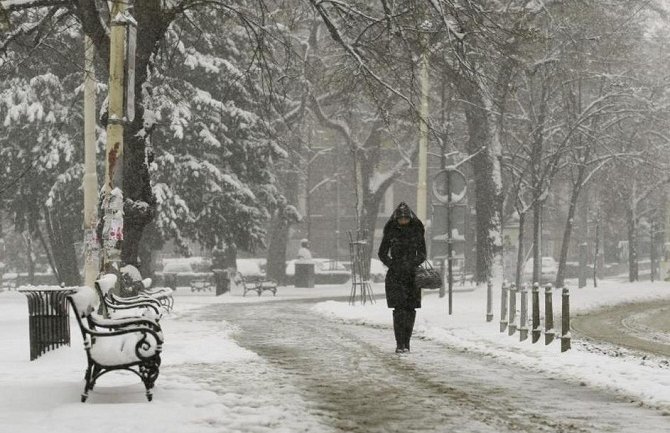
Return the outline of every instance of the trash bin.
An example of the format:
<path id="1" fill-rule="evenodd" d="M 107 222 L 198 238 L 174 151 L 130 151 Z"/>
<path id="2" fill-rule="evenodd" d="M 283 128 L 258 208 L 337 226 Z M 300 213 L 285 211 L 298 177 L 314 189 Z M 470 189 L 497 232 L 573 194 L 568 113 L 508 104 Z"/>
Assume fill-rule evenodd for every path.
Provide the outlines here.
<path id="1" fill-rule="evenodd" d="M 230 278 L 227 270 L 221 269 L 213 269 L 215 286 L 216 296 L 222 295 L 230 290 Z"/>
<path id="2" fill-rule="evenodd" d="M 301 262 L 299 261 L 295 263 L 294 286 L 298 288 L 313 288 L 315 284 L 315 266 L 314 262 L 310 261 Z"/>
<path id="3" fill-rule="evenodd" d="M 17 290 L 25 295 L 28 299 L 30 359 L 32 361 L 48 351 L 64 345 L 70 345 L 69 311 L 66 296 L 75 293 L 77 289 L 54 286 L 52 287 L 22 287 Z"/>

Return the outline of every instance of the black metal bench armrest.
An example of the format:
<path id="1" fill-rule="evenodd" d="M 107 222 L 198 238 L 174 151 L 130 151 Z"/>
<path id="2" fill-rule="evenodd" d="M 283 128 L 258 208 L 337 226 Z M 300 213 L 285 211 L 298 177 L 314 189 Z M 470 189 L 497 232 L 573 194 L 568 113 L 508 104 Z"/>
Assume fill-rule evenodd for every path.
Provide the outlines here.
<path id="1" fill-rule="evenodd" d="M 113 309 L 121 309 L 144 308 L 148 308 L 152 309 L 157 316 L 160 316 L 162 307 L 160 303 L 154 299 L 145 299 L 133 301 L 128 301 L 122 300 L 117 297 L 111 294 L 110 297 L 105 297 L 104 301 L 107 307 Z"/>
<path id="2" fill-rule="evenodd" d="M 161 311 L 154 305 L 150 304 L 144 304 L 140 303 L 134 304 L 118 304 L 105 302 L 108 308 L 114 310 L 129 310 L 141 308 L 148 309 L 152 310 L 156 317 L 156 318 L 160 318 L 162 315 Z M 138 318 L 143 318 L 147 316 L 135 316 Z"/>
<path id="3" fill-rule="evenodd" d="M 171 288 L 163 287 L 161 288 L 153 288 L 145 289 L 140 292 L 139 296 L 149 296 L 157 299 L 165 297 L 171 297 L 174 291 Z"/>
<path id="4" fill-rule="evenodd" d="M 156 321 L 149 318 L 138 318 L 134 317 L 130 318 L 108 319 L 93 314 L 89 316 L 90 323 L 96 327 L 111 329 L 113 330 L 118 329 L 132 329 L 135 327 L 145 326 L 158 332 L 162 331 L 160 324 Z"/>
<path id="5" fill-rule="evenodd" d="M 104 332 L 90 329 L 85 329 L 85 333 L 92 336 L 99 337 L 109 337 L 130 334 L 138 332 L 142 333 L 146 333 L 152 335 L 156 340 L 160 344 L 164 343 L 161 333 L 154 330 L 149 327 L 143 326 L 137 326 L 135 327 L 127 327 Z"/>
<path id="6" fill-rule="evenodd" d="M 157 299 L 152 296 L 144 295 L 133 296 L 129 298 L 123 298 L 114 294 L 110 294 L 110 299 L 114 302 L 118 304 L 131 304 L 142 303 L 147 304 L 160 305 Z"/>
<path id="7" fill-rule="evenodd" d="M 134 351 L 135 355 L 140 362 L 144 362 L 158 359 L 160 364 L 160 358 L 161 348 L 164 343 L 163 337 L 160 333 L 146 327 L 132 327 L 130 328 L 122 329 L 109 332 L 87 331 L 86 344 L 87 348 L 86 350 L 90 352 L 97 343 L 98 339 L 112 338 L 124 335 L 141 334 L 135 344 Z M 149 336 L 153 338 L 154 342 L 152 342 Z M 91 336 L 90 341 L 88 336 Z"/>

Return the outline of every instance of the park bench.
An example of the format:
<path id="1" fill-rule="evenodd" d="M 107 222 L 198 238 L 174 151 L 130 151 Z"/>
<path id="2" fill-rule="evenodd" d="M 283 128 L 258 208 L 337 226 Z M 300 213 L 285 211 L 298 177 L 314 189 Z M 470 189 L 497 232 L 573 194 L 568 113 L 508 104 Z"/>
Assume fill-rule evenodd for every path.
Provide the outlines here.
<path id="1" fill-rule="evenodd" d="M 208 278 L 203 278 L 199 279 L 194 279 L 190 281 L 191 292 L 209 291 L 213 291 L 212 290 L 215 286 L 214 282 Z"/>
<path id="2" fill-rule="evenodd" d="M 246 296 L 247 292 L 256 291 L 259 297 L 265 291 L 271 291 L 275 297 L 276 295 L 278 286 L 276 281 L 269 279 L 261 275 L 245 276 L 237 272 L 235 281 L 238 285 L 241 284 L 243 288 L 243 296 Z"/>
<path id="3" fill-rule="evenodd" d="M 17 283 L 18 277 L 16 278 L 5 278 L 3 277 L 0 282 L 0 287 L 4 290 L 9 291 L 13 289 L 17 289 Z"/>
<path id="4" fill-rule="evenodd" d="M 174 304 L 174 300 L 172 295 L 173 291 L 169 288 L 157 288 L 153 290 L 143 290 L 135 296 L 129 297 L 121 297 L 109 292 L 107 301 L 117 306 L 119 306 L 136 303 L 138 302 L 157 303 L 160 308 L 167 312 L 172 311 Z"/>
<path id="5" fill-rule="evenodd" d="M 119 304 L 131 302 L 137 302 L 145 300 L 155 300 L 160 304 L 168 311 L 172 310 L 174 303 L 173 293 L 174 289 L 167 287 L 160 287 L 152 288 L 152 278 L 146 278 L 142 279 L 141 275 L 138 269 L 131 265 L 125 265 L 120 269 L 122 286 L 127 290 L 136 295 L 132 296 L 126 296 L 122 297 L 116 296 L 110 293 L 110 300 L 114 301 Z"/>
<path id="6" fill-rule="evenodd" d="M 158 298 L 141 292 L 136 296 L 128 297 L 121 297 L 114 294 L 110 291 L 116 286 L 117 277 L 113 274 L 107 274 L 96 280 L 94 286 L 102 304 L 102 314 L 107 317 L 149 316 L 158 319 L 172 307 L 172 290 L 168 288 L 161 289 L 160 292 L 163 298 Z M 149 283 L 151 279 L 147 279 Z"/>
<path id="7" fill-rule="evenodd" d="M 87 358 L 87 367 L 85 373 L 85 386 L 81 398 L 82 403 L 86 401 L 98 378 L 111 371 L 126 370 L 136 374 L 142 381 L 145 387 L 147 400 L 151 401 L 154 384 L 159 374 L 160 358 L 163 342 L 162 330 L 157 320 L 145 317 L 136 317 L 113 319 L 107 319 L 97 313 L 100 303 L 100 295 L 93 289 L 84 287 L 68 297 L 82 334 Z"/>
<path id="8" fill-rule="evenodd" d="M 174 299 L 173 295 L 174 291 L 168 287 L 163 287 L 153 288 L 147 287 L 137 295 L 144 298 L 152 298 L 157 300 L 167 311 L 172 311 L 174 304 Z"/>

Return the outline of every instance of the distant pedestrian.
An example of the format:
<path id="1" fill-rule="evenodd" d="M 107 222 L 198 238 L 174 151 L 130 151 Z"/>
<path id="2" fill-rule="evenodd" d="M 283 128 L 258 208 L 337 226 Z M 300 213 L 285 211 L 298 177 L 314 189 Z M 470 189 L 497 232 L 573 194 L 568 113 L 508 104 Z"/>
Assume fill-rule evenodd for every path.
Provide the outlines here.
<path id="1" fill-rule="evenodd" d="M 426 249 L 424 235 L 424 225 L 405 202 L 401 202 L 385 225 L 382 239 L 378 253 L 379 258 L 388 268 L 385 281 L 385 289 L 388 308 L 393 308 L 393 326 L 397 345 L 396 353 L 410 352 L 410 341 L 415 321 L 416 313 L 415 309 L 421 307 L 421 289 L 415 286 L 414 280 L 417 266 L 421 264 L 426 258 Z"/>
<path id="2" fill-rule="evenodd" d="M 299 260 L 311 260 L 312 258 L 311 252 L 309 249 L 309 241 L 306 239 L 302 239 L 301 242 L 301 246 L 299 250 L 298 251 L 297 256 Z"/>

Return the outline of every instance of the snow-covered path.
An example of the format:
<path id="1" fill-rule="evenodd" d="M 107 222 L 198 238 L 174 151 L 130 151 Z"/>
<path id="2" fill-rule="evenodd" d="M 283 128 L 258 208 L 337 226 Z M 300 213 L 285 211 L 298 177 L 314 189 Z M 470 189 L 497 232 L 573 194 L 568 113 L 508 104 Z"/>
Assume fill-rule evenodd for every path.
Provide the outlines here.
<path id="1" fill-rule="evenodd" d="M 433 341 L 415 341 L 410 355 L 395 355 L 391 330 L 332 321 L 314 313 L 307 302 L 274 302 L 270 303 L 210 305 L 194 311 L 190 320 L 227 321 L 241 328 L 234 335 L 239 345 L 258 354 L 263 363 L 263 377 L 258 376 L 258 366 L 251 368 L 240 365 L 221 371 L 210 365 L 206 369 L 184 365 L 181 372 L 222 397 L 240 395 L 261 399 L 259 406 L 267 406 L 267 399 L 273 399 L 278 412 L 290 418 L 301 416 L 303 423 L 295 419 L 291 422 L 311 431 L 382 432 L 418 432 L 441 431 L 478 432 L 558 431 L 563 432 L 670 432 L 670 419 L 657 411 L 639 407 L 612 395 L 498 361 L 494 358 L 457 350 Z M 245 377 L 245 371 L 254 372 L 254 377 Z"/>
<path id="2" fill-rule="evenodd" d="M 670 301 L 657 301 L 637 303 L 629 303 L 603 309 L 575 317 L 572 322 L 572 326 L 579 335 L 588 337 L 598 342 L 602 341 L 634 350 L 652 353 L 666 358 L 670 356 Z"/>

